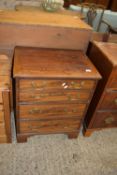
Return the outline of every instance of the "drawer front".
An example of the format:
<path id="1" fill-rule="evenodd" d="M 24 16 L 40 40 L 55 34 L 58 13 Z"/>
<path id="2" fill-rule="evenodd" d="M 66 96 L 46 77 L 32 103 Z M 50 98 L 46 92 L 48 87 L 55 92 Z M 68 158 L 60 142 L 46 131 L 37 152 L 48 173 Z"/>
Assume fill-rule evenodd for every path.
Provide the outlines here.
<path id="1" fill-rule="evenodd" d="M 5 135 L 6 134 L 5 127 L 4 123 L 3 123 L 1 124 L 0 125 L 0 135 Z"/>
<path id="2" fill-rule="evenodd" d="M 34 89 L 33 90 L 39 89 L 42 90 L 46 90 L 53 89 L 51 90 L 58 89 L 92 89 L 94 87 L 95 83 L 93 80 L 28 80 L 23 79 L 19 81 L 19 89 L 22 90 L 27 90 L 32 89 L 30 90 Z"/>
<path id="3" fill-rule="evenodd" d="M 104 128 L 113 127 L 117 127 L 117 112 L 97 112 L 95 116 L 95 120 L 93 124 L 93 127 L 96 128 Z"/>
<path id="4" fill-rule="evenodd" d="M 108 88 L 111 88 L 113 90 L 117 90 L 117 77 L 113 78 L 112 78 L 111 82 L 109 84 Z"/>
<path id="5" fill-rule="evenodd" d="M 60 105 L 56 104 L 48 104 L 44 105 L 20 105 L 19 108 L 19 112 L 18 110 L 19 116 L 19 118 L 26 119 L 45 119 L 49 118 L 48 119 L 57 117 L 61 118 L 59 117 L 65 117 L 63 116 L 68 117 L 75 116 L 81 118 L 82 118 L 82 116 L 86 107 L 86 104 L 58 104 Z"/>
<path id="6" fill-rule="evenodd" d="M 38 121 L 23 121 L 19 122 L 19 133 L 40 133 L 38 132 L 47 133 L 52 133 L 61 132 L 74 131 L 78 130 L 80 126 L 80 122 L 79 120 L 71 119 L 72 120 L 68 119 L 70 120 L 54 120 Z"/>
<path id="7" fill-rule="evenodd" d="M 4 122 L 4 112 L 2 111 L 0 111 L 0 124 Z"/>
<path id="8" fill-rule="evenodd" d="M 25 92 L 19 91 L 19 102 L 35 102 L 39 103 L 44 102 L 54 102 L 58 101 L 56 102 L 66 101 L 70 102 L 75 101 L 82 101 L 87 102 L 90 97 L 90 93 L 89 91 L 85 91 L 81 90 L 73 91 L 67 90 L 69 91 L 60 90 L 62 91 L 35 91 Z"/>
<path id="9" fill-rule="evenodd" d="M 112 92 L 110 93 L 106 93 L 100 107 L 100 109 L 105 109 L 110 110 L 108 109 L 112 110 L 110 109 L 117 110 L 117 92 L 115 93 L 116 92 Z"/>
<path id="10" fill-rule="evenodd" d="M 0 92 L 0 103 L 3 103 L 2 92 Z"/>

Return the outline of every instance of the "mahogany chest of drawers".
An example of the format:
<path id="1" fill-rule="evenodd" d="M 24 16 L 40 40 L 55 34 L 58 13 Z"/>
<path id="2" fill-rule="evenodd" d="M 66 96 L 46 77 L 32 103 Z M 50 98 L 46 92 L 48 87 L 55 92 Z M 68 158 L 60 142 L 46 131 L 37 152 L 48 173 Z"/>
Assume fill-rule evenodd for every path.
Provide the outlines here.
<path id="1" fill-rule="evenodd" d="M 91 60 L 97 68 L 102 76 L 102 80 L 100 80 L 98 84 L 92 100 L 85 118 L 84 123 L 84 134 L 85 136 L 89 136 L 94 130 L 96 130 L 104 128 L 117 127 L 117 44 L 112 43 L 108 43 L 94 42 L 91 47 L 91 48 L 89 52 L 89 56 Z"/>
<path id="2" fill-rule="evenodd" d="M 20 47 L 16 47 L 14 57 L 14 68 L 13 73 L 15 84 L 16 100 L 16 107 L 15 114 L 16 120 L 17 138 L 19 142 L 26 141 L 27 137 L 38 134 L 60 133 L 64 133 L 68 134 L 69 138 L 76 138 L 79 132 L 79 129 L 86 112 L 94 91 L 96 86 L 97 82 L 101 77 L 95 68 L 86 56 L 80 51 L 72 51 L 52 49 L 26 48 Z"/>
<path id="3" fill-rule="evenodd" d="M 0 54 L 0 143 L 6 143 L 11 142 L 11 116 L 10 118 L 11 109 L 10 104 L 11 106 L 10 100 L 11 84 L 11 61 L 6 55 Z"/>

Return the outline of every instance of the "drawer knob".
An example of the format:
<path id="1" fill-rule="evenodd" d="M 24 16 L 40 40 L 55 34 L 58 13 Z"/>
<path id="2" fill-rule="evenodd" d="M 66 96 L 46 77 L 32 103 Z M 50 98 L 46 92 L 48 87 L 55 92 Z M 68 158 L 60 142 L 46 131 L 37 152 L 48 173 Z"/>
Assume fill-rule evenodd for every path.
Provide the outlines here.
<path id="1" fill-rule="evenodd" d="M 72 109 L 72 112 L 75 113 L 77 112 L 77 109 Z"/>
<path id="2" fill-rule="evenodd" d="M 85 81 L 82 81 L 78 83 L 79 82 L 76 82 L 72 81 L 71 84 L 73 87 L 74 88 L 81 88 L 83 85 L 84 87 Z"/>
<path id="3" fill-rule="evenodd" d="M 42 113 L 42 110 L 37 109 L 33 109 L 29 111 L 29 114 L 37 114 Z"/>
<path id="4" fill-rule="evenodd" d="M 81 84 L 81 86 L 84 86 L 85 82 L 86 81 L 82 81 Z"/>
<path id="5" fill-rule="evenodd" d="M 31 95 L 31 98 L 36 99 L 40 99 L 40 96 L 38 95 L 39 96 Z"/>
<path id="6" fill-rule="evenodd" d="M 63 88 L 66 89 L 68 88 L 68 83 L 64 82 L 65 83 L 62 83 Z"/>
<path id="7" fill-rule="evenodd" d="M 34 88 L 38 87 L 37 86 L 32 80 L 31 85 L 31 87 Z"/>
<path id="8" fill-rule="evenodd" d="M 69 129 L 69 127 L 68 126 L 64 126 L 64 129 Z"/>
<path id="9" fill-rule="evenodd" d="M 117 97 L 115 100 L 115 104 L 117 105 Z"/>
<path id="10" fill-rule="evenodd" d="M 109 117 L 105 119 L 105 123 L 108 124 L 110 124 L 114 122 L 114 118 L 113 117 Z"/>
<path id="11" fill-rule="evenodd" d="M 68 98 L 68 100 L 71 101 L 72 99 L 71 95 L 69 93 Z"/>

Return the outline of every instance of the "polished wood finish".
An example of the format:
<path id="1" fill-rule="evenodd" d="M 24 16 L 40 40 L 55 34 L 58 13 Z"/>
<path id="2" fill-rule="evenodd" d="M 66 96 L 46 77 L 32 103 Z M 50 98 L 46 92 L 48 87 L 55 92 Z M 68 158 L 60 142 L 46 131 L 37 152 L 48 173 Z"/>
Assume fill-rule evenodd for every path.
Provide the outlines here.
<path id="1" fill-rule="evenodd" d="M 103 109 L 116 110 L 117 108 L 117 94 L 114 90 L 114 93 L 113 90 L 110 94 L 110 90 L 109 92 L 106 92 L 102 101 L 101 108 Z"/>
<path id="2" fill-rule="evenodd" d="M 94 42 L 91 47 L 89 52 L 89 56 L 91 60 L 97 68 L 101 74 L 103 78 L 102 79 L 98 84 L 92 100 L 87 113 L 86 117 L 84 121 L 84 135 L 87 135 L 87 132 L 90 133 L 94 131 L 95 130 L 100 129 L 113 127 L 117 127 L 117 57 L 116 59 L 117 51 L 117 45 L 113 43 L 106 43 L 98 42 Z"/>
<path id="3" fill-rule="evenodd" d="M 74 90 L 66 91 L 62 90 L 57 92 L 54 90 L 53 92 L 52 90 L 46 91 L 48 90 L 41 91 L 41 95 L 40 92 L 37 90 L 32 90 L 28 92 L 22 91 L 24 92 L 20 91 L 19 92 L 19 102 L 21 103 L 25 102 L 29 102 L 31 103 L 35 101 L 36 103 L 47 102 L 58 102 L 62 101 L 69 102 L 79 102 L 77 101 L 82 102 L 86 101 L 88 102 L 89 97 L 90 99 L 90 91 L 86 90 L 72 91 Z"/>
<path id="4" fill-rule="evenodd" d="M 44 49 L 34 48 L 30 48 L 26 50 L 26 48 L 20 47 L 20 49 L 16 49 L 15 52 L 15 57 L 14 64 L 16 65 L 14 68 L 14 76 L 17 77 L 37 78 L 51 78 L 49 77 L 56 78 L 65 78 L 67 79 L 80 77 L 78 78 L 82 80 L 82 76 L 85 76 L 87 80 L 88 78 L 89 80 L 89 75 L 91 75 L 91 78 L 94 79 L 99 76 L 99 75 L 95 68 L 89 60 L 87 64 L 87 58 L 85 54 L 83 54 L 80 50 L 79 52 L 74 50 L 69 51 L 52 49 Z M 71 81 L 71 83 L 70 87 L 73 88 L 73 86 L 77 87 L 77 82 Z M 51 84 L 46 86 L 53 86 L 54 82 L 51 81 L 46 83 Z M 44 86 L 41 82 L 37 80 L 37 83 L 44 87 Z M 79 82 L 81 87 L 83 82 Z M 96 73 L 93 76 L 92 72 Z M 83 84 L 84 84 L 85 87 L 85 81 Z M 73 82 L 73 85 L 72 86 L 72 82 Z M 53 62 L 54 59 L 54 64 Z M 69 88 L 69 83 L 68 86 Z M 79 88 L 79 83 L 78 86 Z"/>
<path id="5" fill-rule="evenodd" d="M 19 118 L 22 119 L 48 119 L 52 118 L 54 119 L 57 115 L 59 118 L 63 118 L 65 117 L 69 118 L 73 116 L 75 117 L 75 116 L 79 118 L 82 118 L 82 116 L 86 107 L 86 106 L 85 102 L 84 104 L 77 104 L 79 103 L 73 104 L 70 103 L 66 104 L 40 104 L 38 105 L 33 103 L 33 105 L 22 105 L 18 106 L 19 112 Z"/>
<path id="6" fill-rule="evenodd" d="M 35 79 L 29 78 L 31 79 L 25 79 L 27 80 L 21 79 L 19 82 L 19 87 L 20 91 L 23 90 L 40 90 L 38 89 L 50 90 L 52 91 L 56 89 L 61 90 L 65 90 L 67 85 L 67 89 L 72 90 L 75 89 L 79 90 L 83 89 L 88 90 L 94 87 L 95 84 L 96 83 L 91 80 L 86 80 L 82 79 L 76 80 L 78 79 L 64 79 L 66 80 L 62 79 L 52 80 L 47 79 L 47 78 L 43 80 L 39 79 Z M 53 76 L 55 76 L 56 71 L 54 69 Z M 82 75 L 81 72 L 79 75 L 83 76 Z M 71 73 L 68 73 L 68 76 L 70 76 L 69 74 Z M 68 68 L 67 71 L 69 71 Z M 76 70 L 79 71 L 79 69 Z M 15 74 L 15 71 L 14 72 Z M 37 77 L 37 74 L 36 75 Z"/>
<path id="7" fill-rule="evenodd" d="M 19 122 L 19 128 L 18 132 L 21 133 L 35 133 L 39 134 L 43 133 L 47 134 L 45 133 L 55 133 L 68 132 L 72 131 L 71 132 L 79 130 L 80 124 L 80 120 L 74 119 L 67 119 L 69 120 L 64 119 L 62 120 L 49 120 L 43 121 L 45 120 L 39 121 L 23 121 Z"/>
<path id="8" fill-rule="evenodd" d="M 91 99 L 98 80 L 102 77 L 100 75 L 95 68 L 83 52 L 79 51 L 62 50 L 50 49 L 30 48 L 16 47 L 15 51 L 14 60 L 14 64 L 13 75 L 15 79 L 16 103 L 16 119 L 17 137 L 19 142 L 27 140 L 27 137 L 37 134 L 62 133 L 67 133 L 69 138 L 77 138 L 81 124 Z"/>
<path id="9" fill-rule="evenodd" d="M 10 58 L 6 55 L 5 55 L 0 52 L 0 143 L 1 143 L 11 142 L 11 116 L 10 118 L 11 114 L 10 115 L 11 111 L 11 104 L 10 100 L 11 100 L 10 96 L 11 88 L 11 62 Z"/>
<path id="10" fill-rule="evenodd" d="M 96 128 L 105 128 L 116 127 L 117 125 L 117 111 L 112 111 L 114 112 L 109 111 L 108 113 L 108 111 L 104 112 L 106 111 L 102 112 L 104 111 L 100 112 L 100 111 L 96 113 L 95 116 L 95 120 L 93 126 Z"/>

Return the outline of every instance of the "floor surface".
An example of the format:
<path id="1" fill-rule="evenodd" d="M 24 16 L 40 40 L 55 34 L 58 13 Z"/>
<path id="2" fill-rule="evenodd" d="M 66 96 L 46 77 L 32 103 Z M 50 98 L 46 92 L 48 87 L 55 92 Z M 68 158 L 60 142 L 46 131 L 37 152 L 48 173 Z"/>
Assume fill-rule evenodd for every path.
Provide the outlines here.
<path id="1" fill-rule="evenodd" d="M 82 136 L 82 134 L 79 135 L 78 139 L 69 140 L 66 135 L 52 135 L 36 136 L 29 138 L 27 143 L 23 143 L 1 144 L 0 147 L 0 175 L 117 175 L 117 129 L 110 129 L 108 130 L 99 131 L 93 133 L 91 137 L 86 138 Z"/>

